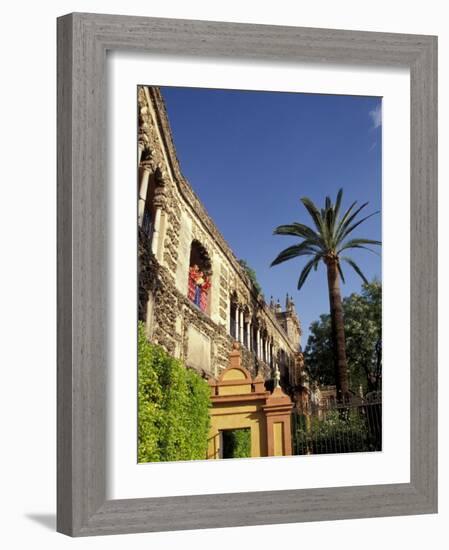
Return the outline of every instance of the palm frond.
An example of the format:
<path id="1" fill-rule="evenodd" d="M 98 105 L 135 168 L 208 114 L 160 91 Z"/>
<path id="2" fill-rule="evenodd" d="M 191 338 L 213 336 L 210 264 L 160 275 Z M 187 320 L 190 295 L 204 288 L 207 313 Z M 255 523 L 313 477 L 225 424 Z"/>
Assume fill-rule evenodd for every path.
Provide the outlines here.
<path id="1" fill-rule="evenodd" d="M 365 249 L 379 256 L 381 255 L 374 250 L 364 245 L 381 245 L 381 241 L 369 239 L 361 238 L 356 238 L 343 243 L 343 245 L 337 252 L 339 255 L 344 250 L 353 248 L 360 249 Z"/>
<path id="2" fill-rule="evenodd" d="M 349 214 L 349 209 L 340 221 L 336 232 L 337 242 L 341 242 L 344 238 L 343 235 L 345 231 L 349 225 L 355 218 L 369 203 L 365 202 L 358 208 L 347 216 L 346 215 Z M 355 201 L 350 208 L 353 208 L 357 203 L 357 201 Z"/>
<path id="3" fill-rule="evenodd" d="M 301 237 L 316 241 L 317 245 L 322 242 L 319 234 L 307 225 L 295 222 L 293 223 L 279 226 L 274 230 L 273 234 L 294 236 Z"/>
<path id="4" fill-rule="evenodd" d="M 345 242 L 344 246 L 350 245 L 351 247 L 353 244 L 374 245 L 382 245 L 381 241 L 372 239 L 360 238 L 355 238 Z"/>
<path id="5" fill-rule="evenodd" d="M 373 216 L 379 213 L 381 211 L 376 211 L 370 214 L 371 215 L 366 216 L 357 222 L 346 229 L 345 229 L 343 235 L 342 233 L 339 240 L 343 240 L 348 235 L 357 227 L 362 223 Z"/>
<path id="6" fill-rule="evenodd" d="M 340 210 L 343 193 L 343 189 L 341 188 L 340 188 L 337 194 L 337 196 L 334 211 L 335 215 L 335 219 L 338 219 L 339 212 Z"/>
<path id="7" fill-rule="evenodd" d="M 368 251 L 380 257 L 382 255 L 381 254 L 374 250 L 366 246 L 362 245 L 357 245 L 357 244 L 349 247 L 347 246 L 342 247 L 340 250 L 338 250 L 337 254 L 339 254 L 343 251 L 347 249 L 363 249 Z"/>
<path id="8" fill-rule="evenodd" d="M 345 282 L 345 280 L 343 272 L 339 261 L 337 264 L 337 265 L 340 276 L 343 282 L 344 284 Z"/>
<path id="9" fill-rule="evenodd" d="M 354 201 L 349 207 L 346 211 L 341 218 L 339 222 L 338 227 L 339 228 L 346 222 L 348 218 L 351 214 L 354 207 L 356 206 L 357 202 L 358 201 Z"/>
<path id="10" fill-rule="evenodd" d="M 299 291 L 306 281 L 309 274 L 312 268 L 315 264 L 317 265 L 320 259 L 320 256 L 312 258 L 307 264 L 306 264 L 301 272 L 298 282 L 297 288 Z"/>
<path id="11" fill-rule="evenodd" d="M 321 215 L 318 209 L 315 205 L 312 200 L 307 197 L 303 197 L 300 199 L 314 221 L 317 230 L 321 233 L 322 231 L 322 222 Z"/>
<path id="12" fill-rule="evenodd" d="M 357 206 L 357 201 L 353 202 L 340 218 L 340 212 L 342 205 L 343 189 L 338 189 L 335 205 L 330 197 L 326 196 L 323 208 L 319 209 L 310 198 L 304 196 L 300 199 L 313 221 L 311 226 L 296 222 L 279 226 L 274 230 L 274 234 L 292 236 L 301 238 L 302 242 L 291 246 L 282 251 L 272 262 L 271 266 L 277 265 L 293 258 L 303 256 L 313 256 L 303 267 L 298 280 L 298 290 L 302 288 L 312 269 L 317 270 L 320 260 L 326 257 L 330 258 L 336 254 L 338 258 L 337 266 L 342 282 L 345 283 L 344 273 L 340 262 L 346 261 L 362 279 L 366 283 L 368 282 L 358 265 L 349 257 L 339 256 L 343 251 L 349 249 L 365 249 L 377 255 L 377 251 L 371 249 L 369 245 L 381 245 L 381 241 L 371 239 L 359 238 L 349 239 L 345 242 L 345 238 L 362 223 L 379 212 L 375 212 L 356 221 L 358 215 L 369 203 L 364 202 L 361 206 Z"/>
<path id="13" fill-rule="evenodd" d="M 313 247 L 313 244 L 306 240 L 301 243 L 293 245 L 287 248 L 280 252 L 270 265 L 271 266 L 277 265 L 286 261 L 293 258 L 306 255 L 314 255 L 320 252 L 319 250 Z"/>
<path id="14" fill-rule="evenodd" d="M 347 257 L 343 257 L 339 259 L 342 261 L 346 261 L 362 279 L 366 284 L 368 284 L 368 280 L 367 279 L 361 270 L 358 266 L 351 258 Z"/>
<path id="15" fill-rule="evenodd" d="M 335 245 L 334 240 L 335 233 L 334 229 L 335 213 L 333 208 L 326 211 L 325 220 L 325 228 L 326 232 L 325 237 L 325 241 L 327 244 L 328 248 L 334 248 Z"/>

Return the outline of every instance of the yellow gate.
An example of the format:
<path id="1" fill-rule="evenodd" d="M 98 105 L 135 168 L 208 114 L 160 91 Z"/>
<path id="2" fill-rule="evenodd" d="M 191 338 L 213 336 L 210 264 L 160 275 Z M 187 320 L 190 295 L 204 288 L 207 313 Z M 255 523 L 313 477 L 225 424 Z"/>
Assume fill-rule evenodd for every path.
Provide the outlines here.
<path id="1" fill-rule="evenodd" d="M 217 459 L 223 457 L 223 442 L 222 433 L 226 430 L 250 429 L 251 437 L 251 457 L 272 456 L 286 456 L 292 454 L 291 435 L 291 410 L 293 405 L 291 400 L 278 385 L 272 393 L 265 390 L 263 378 L 259 375 L 253 379 L 248 371 L 241 364 L 241 355 L 238 344 L 234 344 L 234 348 L 230 355 L 230 366 L 222 372 L 218 380 L 210 379 L 212 405 L 211 414 L 211 425 L 209 437 L 208 454 L 208 459 Z"/>

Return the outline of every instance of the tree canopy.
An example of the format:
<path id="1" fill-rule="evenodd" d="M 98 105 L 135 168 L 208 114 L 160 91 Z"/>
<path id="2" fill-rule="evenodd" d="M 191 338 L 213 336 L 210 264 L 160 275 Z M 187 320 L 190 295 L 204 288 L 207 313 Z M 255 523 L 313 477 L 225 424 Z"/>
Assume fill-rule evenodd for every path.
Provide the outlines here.
<path id="1" fill-rule="evenodd" d="M 304 256 L 312 257 L 301 270 L 297 285 L 298 291 L 303 286 L 313 268 L 315 272 L 321 260 L 326 264 L 335 263 L 342 281 L 345 282 L 341 264 L 345 262 L 367 283 L 367 279 L 355 261 L 342 253 L 351 249 L 364 249 L 374 253 L 370 246 L 381 245 L 381 241 L 364 238 L 347 238 L 362 223 L 379 212 L 374 212 L 360 219 L 356 220 L 361 211 L 367 206 L 367 201 L 357 208 L 357 201 L 354 201 L 344 213 L 340 214 L 344 189 L 340 189 L 337 194 L 335 205 L 328 195 L 325 200 L 325 207 L 319 209 L 310 198 L 304 196 L 300 199 L 311 218 L 313 223 L 312 227 L 299 222 L 278 226 L 274 231 L 274 235 L 285 235 L 299 238 L 300 242 L 285 249 L 272 261 L 271 266 L 277 265 L 291 259 Z"/>
<path id="2" fill-rule="evenodd" d="M 343 306 L 347 356 L 349 375 L 350 390 L 357 394 L 360 384 L 365 392 L 381 389 L 382 367 L 382 340 L 381 317 L 382 287 L 379 281 L 375 280 L 367 284 L 363 284 L 361 294 L 354 293 L 343 299 Z M 305 364 L 310 376 L 320 384 L 331 385 L 335 384 L 335 377 L 333 365 L 333 352 L 330 314 L 323 314 L 318 321 L 313 322 L 310 327 L 310 334 L 305 351 Z"/>

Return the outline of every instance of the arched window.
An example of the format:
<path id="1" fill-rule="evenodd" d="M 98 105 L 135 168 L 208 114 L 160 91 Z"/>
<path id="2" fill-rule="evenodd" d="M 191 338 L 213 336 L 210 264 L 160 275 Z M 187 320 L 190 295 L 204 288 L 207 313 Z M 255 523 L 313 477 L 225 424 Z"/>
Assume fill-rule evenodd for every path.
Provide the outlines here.
<path id="1" fill-rule="evenodd" d="M 238 336 L 237 335 L 237 306 L 235 302 L 231 301 L 230 310 L 230 333 L 233 338 L 237 340 Z"/>
<path id="2" fill-rule="evenodd" d="M 257 333 L 258 331 L 258 325 L 256 320 L 252 323 L 251 336 L 251 348 L 253 352 L 256 356 L 257 357 L 259 352 L 258 343 Z"/>
<path id="3" fill-rule="evenodd" d="M 154 209 L 152 203 L 147 199 L 145 206 L 142 223 L 142 229 L 146 236 L 151 239 L 152 237 L 154 226 Z"/>
<path id="4" fill-rule="evenodd" d="M 281 349 L 280 354 L 279 368 L 281 376 L 281 381 L 280 379 L 281 386 L 285 387 L 288 386 L 289 382 L 289 365 L 288 356 L 284 349 Z"/>
<path id="5" fill-rule="evenodd" d="M 229 300 L 230 298 L 230 334 L 235 340 L 239 340 L 238 333 L 238 302 L 237 293 L 234 291 L 232 291 Z"/>
<path id="6" fill-rule="evenodd" d="M 146 236 L 151 240 L 153 235 L 155 215 L 154 201 L 155 195 L 155 174 L 146 172 L 147 175 L 145 177 L 145 164 L 151 157 L 151 152 L 147 150 L 143 152 L 141 160 L 141 179 L 147 177 L 146 190 L 143 197 L 142 195 L 139 200 L 144 200 L 144 207 L 141 227 Z M 142 187 L 139 193 L 143 192 Z"/>
<path id="7" fill-rule="evenodd" d="M 251 339 L 249 334 L 250 318 L 250 313 L 249 309 L 246 305 L 243 312 L 243 344 L 249 351 L 250 349 L 250 339 Z"/>
<path id="8" fill-rule="evenodd" d="M 205 313 L 209 313 L 210 301 L 211 279 L 212 272 L 211 267 L 211 262 L 208 253 L 202 244 L 198 240 L 193 240 L 191 246 L 188 282 L 188 298 Z"/>

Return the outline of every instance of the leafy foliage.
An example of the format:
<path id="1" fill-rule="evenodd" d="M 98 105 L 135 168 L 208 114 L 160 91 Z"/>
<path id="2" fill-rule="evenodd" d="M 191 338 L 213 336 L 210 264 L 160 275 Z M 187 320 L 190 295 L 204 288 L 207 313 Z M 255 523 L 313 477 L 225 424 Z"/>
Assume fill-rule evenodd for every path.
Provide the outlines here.
<path id="1" fill-rule="evenodd" d="M 350 387 L 354 393 L 358 393 L 358 389 L 361 384 L 365 392 L 381 390 L 382 360 L 382 352 L 381 348 L 382 334 L 381 322 L 382 308 L 382 287 L 380 282 L 375 281 L 363 285 L 361 294 L 354 293 L 343 300 L 343 307 L 345 323 L 346 351 L 349 371 Z M 311 331 L 305 351 L 305 363 L 311 377 L 320 384 L 335 384 L 335 378 L 333 366 L 333 355 L 331 321 L 330 315 L 325 314 L 320 316 L 320 320 L 312 323 L 310 327 Z"/>
<path id="2" fill-rule="evenodd" d="M 380 439 L 373 436 L 367 426 L 367 419 L 357 410 L 331 410 L 326 413 L 324 420 L 314 416 L 310 420 L 303 416 L 298 418 L 294 435 L 294 446 L 295 454 L 318 454 L 373 451 L 380 450 Z"/>
<path id="3" fill-rule="evenodd" d="M 247 428 L 242 429 L 238 429 L 227 431 L 224 441 L 224 455 L 229 458 L 246 458 L 251 457 L 251 430 Z"/>
<path id="4" fill-rule="evenodd" d="M 160 460 L 159 439 L 159 427 L 161 423 L 163 415 L 162 406 L 162 389 L 158 379 L 158 375 L 155 365 L 159 363 L 163 362 L 163 355 L 160 349 L 150 345 L 147 340 L 144 331 L 143 325 L 139 322 L 138 331 L 138 462 L 155 462 Z"/>
<path id="5" fill-rule="evenodd" d="M 262 288 L 257 279 L 257 276 L 255 270 L 251 268 L 248 264 L 245 259 L 241 259 L 240 258 L 239 263 L 246 273 L 250 279 L 254 287 L 259 294 L 262 294 Z"/>
<path id="6" fill-rule="evenodd" d="M 325 208 L 318 209 L 311 199 L 303 197 L 301 201 L 312 219 L 313 227 L 297 222 L 279 226 L 274 230 L 274 234 L 299 237 L 301 241 L 283 250 L 272 262 L 271 267 L 291 259 L 304 256 L 311 256 L 310 260 L 304 265 L 298 280 L 298 291 L 304 285 L 312 269 L 317 270 L 320 261 L 327 263 L 331 261 L 337 262 L 339 273 L 343 283 L 344 279 L 341 263 L 345 262 L 352 267 L 365 283 L 368 282 L 358 265 L 350 258 L 341 254 L 344 250 L 353 249 L 365 249 L 374 252 L 368 245 L 381 245 L 380 241 L 364 238 L 346 239 L 363 222 L 379 212 L 374 212 L 356 221 L 357 216 L 367 206 L 367 202 L 356 208 L 357 201 L 353 202 L 344 214 L 340 216 L 340 212 L 343 194 L 343 190 L 339 189 L 334 205 L 329 197 L 325 197 Z"/>
<path id="7" fill-rule="evenodd" d="M 170 356 L 159 346 L 149 343 L 146 338 L 143 323 L 139 323 L 138 332 L 138 462 L 149 462 L 202 459 L 206 457 L 209 422 L 210 390 L 208 384 L 195 372 L 184 367 L 181 361 Z"/>

